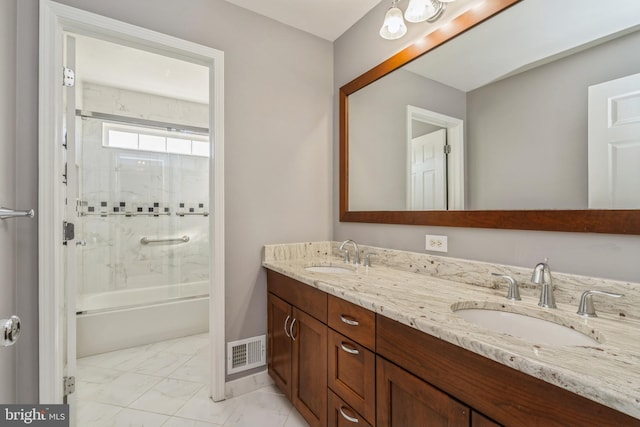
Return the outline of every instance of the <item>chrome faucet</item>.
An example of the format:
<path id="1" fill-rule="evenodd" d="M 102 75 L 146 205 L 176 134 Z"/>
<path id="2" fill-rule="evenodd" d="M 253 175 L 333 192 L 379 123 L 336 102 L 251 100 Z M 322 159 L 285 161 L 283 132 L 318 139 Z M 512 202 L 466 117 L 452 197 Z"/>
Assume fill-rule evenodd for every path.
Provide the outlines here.
<path id="1" fill-rule="evenodd" d="M 538 305 L 547 308 L 556 308 L 555 297 L 554 299 L 552 279 L 550 269 L 548 265 L 548 259 L 545 258 L 544 262 L 538 263 L 535 267 L 532 276 L 531 283 L 541 285 L 540 299 Z"/>
<path id="2" fill-rule="evenodd" d="M 346 244 L 352 244 L 354 248 L 354 264 L 359 265 L 360 263 L 360 258 L 359 249 L 357 244 L 354 240 L 350 239 L 349 239 L 342 242 L 339 248 L 340 251 L 344 251 L 345 253 L 345 262 L 349 262 L 349 256 L 348 249 L 344 248 Z"/>

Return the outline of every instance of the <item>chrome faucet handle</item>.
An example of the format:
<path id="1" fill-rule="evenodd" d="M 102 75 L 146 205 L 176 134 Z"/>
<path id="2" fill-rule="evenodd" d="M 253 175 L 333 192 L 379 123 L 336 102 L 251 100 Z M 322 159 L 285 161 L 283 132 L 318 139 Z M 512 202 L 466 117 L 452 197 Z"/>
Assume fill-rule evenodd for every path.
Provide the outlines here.
<path id="1" fill-rule="evenodd" d="M 371 267 L 371 255 L 373 254 L 367 253 L 364 256 L 364 267 Z"/>
<path id="2" fill-rule="evenodd" d="M 624 294 L 595 290 L 589 290 L 582 293 L 580 300 L 578 309 L 577 314 L 584 317 L 597 317 L 592 299 L 592 295 L 603 295 L 616 298 L 624 297 Z"/>
<path id="3" fill-rule="evenodd" d="M 502 278 L 506 279 L 508 281 L 509 285 L 507 293 L 506 298 L 513 301 L 521 300 L 521 297 L 519 293 L 519 288 L 517 283 L 515 279 L 511 276 L 498 273 L 490 273 L 493 275 Z"/>

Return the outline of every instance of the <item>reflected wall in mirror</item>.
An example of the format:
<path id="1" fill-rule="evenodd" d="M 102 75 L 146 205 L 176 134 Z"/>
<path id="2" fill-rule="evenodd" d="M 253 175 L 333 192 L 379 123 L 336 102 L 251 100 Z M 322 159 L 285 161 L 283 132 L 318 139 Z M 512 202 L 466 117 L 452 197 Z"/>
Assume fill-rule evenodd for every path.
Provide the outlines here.
<path id="1" fill-rule="evenodd" d="M 590 106 L 589 87 L 640 72 L 640 56 L 631 53 L 640 49 L 640 2 L 626 0 L 604 9 L 599 1 L 570 0 L 554 5 L 553 12 L 540 1 L 496 1 L 484 2 L 497 10 L 510 7 L 487 21 L 441 45 L 443 34 L 438 30 L 406 50 L 341 88 L 341 221 L 351 221 L 627 233 L 640 233 L 639 214 L 634 211 L 587 211 L 588 207 L 626 209 L 640 209 L 640 193 L 633 190 L 639 180 L 640 133 L 625 133 L 622 143 L 617 143 L 617 164 L 628 165 L 623 171 L 609 170 L 600 173 L 608 197 L 613 194 L 611 180 L 620 183 L 619 189 L 632 189 L 622 204 L 609 201 L 596 204 L 590 184 L 594 161 L 588 158 L 591 134 L 589 111 L 598 110 Z M 450 196 L 457 189 L 450 173 L 455 167 L 449 157 L 445 191 L 449 191 L 444 209 L 480 212 L 406 212 L 416 209 L 410 198 L 416 187 L 407 177 L 411 175 L 410 128 L 407 124 L 409 108 L 415 107 L 456 118 L 464 123 L 464 142 L 458 154 L 465 157 L 460 162 L 460 201 L 452 204 Z M 637 98 L 621 95 L 625 117 L 621 124 L 625 129 L 640 116 L 640 103 Z M 478 11 L 471 9 L 446 25 L 458 29 L 471 22 Z M 608 98 L 600 98 L 601 120 L 608 124 Z M 611 164 L 608 149 L 610 143 L 604 142 L 605 159 L 600 158 L 599 163 Z M 414 52 L 420 44 L 427 53 Z M 443 207 L 431 204 L 424 211 Z"/>

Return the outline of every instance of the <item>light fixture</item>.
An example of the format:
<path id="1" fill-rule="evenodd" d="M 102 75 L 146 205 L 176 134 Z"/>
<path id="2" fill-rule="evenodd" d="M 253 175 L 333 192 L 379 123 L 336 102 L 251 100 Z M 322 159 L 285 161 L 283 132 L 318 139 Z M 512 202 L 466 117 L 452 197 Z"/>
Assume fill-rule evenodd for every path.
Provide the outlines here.
<path id="1" fill-rule="evenodd" d="M 431 0 L 410 0 L 409 4 L 406 11 L 404 15 L 405 19 L 409 22 L 416 23 L 425 21 L 429 18 L 434 15 L 436 10 Z"/>
<path id="2" fill-rule="evenodd" d="M 410 0 L 406 11 L 404 17 L 408 22 L 415 23 L 427 21 L 428 22 L 435 22 L 442 15 L 446 8 L 446 4 L 456 0 Z M 391 8 L 387 11 L 383 25 L 380 31 L 381 37 L 391 40 L 400 38 L 406 33 L 407 29 L 403 19 L 401 10 L 397 6 L 398 0 L 393 0 Z"/>
<path id="3" fill-rule="evenodd" d="M 386 39 L 391 40 L 400 38 L 406 34 L 407 30 L 403 17 L 402 12 L 397 6 L 397 0 L 393 0 L 391 8 L 387 12 L 382 26 L 380 30 L 380 36 Z"/>

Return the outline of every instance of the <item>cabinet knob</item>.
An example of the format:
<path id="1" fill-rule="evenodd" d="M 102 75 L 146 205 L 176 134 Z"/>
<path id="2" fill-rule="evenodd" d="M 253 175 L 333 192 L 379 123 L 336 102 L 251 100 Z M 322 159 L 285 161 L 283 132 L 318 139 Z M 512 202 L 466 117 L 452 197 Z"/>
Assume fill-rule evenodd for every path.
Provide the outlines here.
<path id="1" fill-rule="evenodd" d="M 294 335 L 294 329 L 293 329 L 295 324 L 297 320 L 296 318 L 293 318 L 289 329 L 290 337 L 293 341 L 296 341 L 296 337 Z"/>
<path id="2" fill-rule="evenodd" d="M 359 324 L 360 323 L 356 320 L 344 315 L 344 314 L 340 316 L 341 321 L 346 324 L 352 326 L 358 326 Z"/>
<path id="3" fill-rule="evenodd" d="M 287 325 L 290 319 L 290 315 L 287 315 L 287 316 L 284 323 L 284 331 L 287 338 L 291 338 L 291 337 L 287 328 Z"/>
<path id="4" fill-rule="evenodd" d="M 341 342 L 341 349 L 346 352 L 350 354 L 357 355 L 359 354 L 359 350 L 343 342 Z"/>
<path id="5" fill-rule="evenodd" d="M 2 328 L 2 338 L 0 344 L 4 347 L 14 345 L 20 335 L 21 331 L 21 322 L 18 316 L 13 315 L 8 319 L 4 319 L 0 320 L 0 324 Z"/>
<path id="6" fill-rule="evenodd" d="M 346 414 L 344 410 L 345 409 L 344 406 L 340 406 L 339 411 L 342 417 L 348 421 L 352 423 L 357 423 L 359 422 L 358 418 L 353 417 Z"/>

